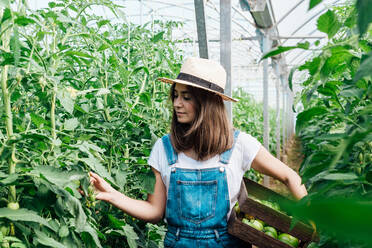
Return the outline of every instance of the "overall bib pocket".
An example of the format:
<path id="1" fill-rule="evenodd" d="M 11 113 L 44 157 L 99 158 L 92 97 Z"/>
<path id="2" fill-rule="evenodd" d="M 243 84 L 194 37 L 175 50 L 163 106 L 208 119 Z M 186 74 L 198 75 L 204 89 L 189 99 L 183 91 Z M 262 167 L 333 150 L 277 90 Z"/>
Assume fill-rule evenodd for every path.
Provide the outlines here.
<path id="1" fill-rule="evenodd" d="M 207 181 L 184 181 L 178 180 L 176 186 L 179 216 L 184 219 L 193 223 L 198 224 L 204 221 L 214 217 L 215 213 L 217 196 L 217 180 Z"/>

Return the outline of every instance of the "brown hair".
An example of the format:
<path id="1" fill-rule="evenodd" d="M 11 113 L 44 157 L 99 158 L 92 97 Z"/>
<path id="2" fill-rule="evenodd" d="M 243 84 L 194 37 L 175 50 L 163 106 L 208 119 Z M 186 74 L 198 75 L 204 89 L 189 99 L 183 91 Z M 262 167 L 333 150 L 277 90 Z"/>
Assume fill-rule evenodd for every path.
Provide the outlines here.
<path id="1" fill-rule="evenodd" d="M 177 153 L 193 149 L 197 155 L 199 161 L 222 153 L 233 146 L 233 135 L 232 128 L 228 120 L 224 103 L 222 98 L 218 95 L 202 89 L 190 86 L 187 86 L 188 90 L 195 100 L 195 118 L 193 122 L 186 124 L 178 122 L 174 109 L 173 112 L 171 127 L 171 141 Z M 170 96 L 173 104 L 175 96 L 175 84 L 173 84 L 170 91 Z"/>

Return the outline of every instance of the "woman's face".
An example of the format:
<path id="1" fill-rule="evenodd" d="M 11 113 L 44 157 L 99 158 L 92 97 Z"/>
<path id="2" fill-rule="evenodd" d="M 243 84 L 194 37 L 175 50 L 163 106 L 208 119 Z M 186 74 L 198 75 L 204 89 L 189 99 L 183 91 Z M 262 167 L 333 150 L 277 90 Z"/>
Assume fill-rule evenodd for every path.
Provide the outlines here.
<path id="1" fill-rule="evenodd" d="M 186 85 L 176 83 L 174 90 L 174 97 L 173 104 L 175 113 L 177 117 L 177 121 L 181 123 L 191 123 L 195 118 L 195 99 L 190 93 Z"/>

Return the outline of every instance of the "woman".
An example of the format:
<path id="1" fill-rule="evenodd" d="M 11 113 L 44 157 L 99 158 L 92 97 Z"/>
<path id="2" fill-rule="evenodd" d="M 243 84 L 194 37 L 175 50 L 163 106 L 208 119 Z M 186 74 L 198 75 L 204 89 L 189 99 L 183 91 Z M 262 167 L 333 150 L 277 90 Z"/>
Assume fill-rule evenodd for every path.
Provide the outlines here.
<path id="1" fill-rule="evenodd" d="M 227 233 L 227 221 L 237 199 L 243 175 L 248 169 L 252 168 L 262 173 L 273 177 L 285 183 L 295 198 L 299 199 L 307 194 L 305 187 L 301 183 L 301 179 L 295 172 L 273 156 L 254 138 L 248 134 L 234 130 L 228 120 L 223 101 L 237 101 L 224 93 L 226 74 L 222 66 L 208 59 L 188 58 L 183 65 L 177 79 L 160 78 L 161 81 L 173 84 L 171 88 L 171 97 L 174 109 L 170 134 L 163 137 L 155 143 L 148 161 L 156 177 L 154 193 L 149 195 L 146 201 L 132 199 L 115 190 L 105 181 L 96 174 L 91 173 L 91 181 L 98 193 L 96 199 L 107 201 L 130 215 L 143 220 L 155 223 L 165 217 L 168 224 L 168 230 L 164 242 L 165 247 L 241 247 L 238 240 Z"/>

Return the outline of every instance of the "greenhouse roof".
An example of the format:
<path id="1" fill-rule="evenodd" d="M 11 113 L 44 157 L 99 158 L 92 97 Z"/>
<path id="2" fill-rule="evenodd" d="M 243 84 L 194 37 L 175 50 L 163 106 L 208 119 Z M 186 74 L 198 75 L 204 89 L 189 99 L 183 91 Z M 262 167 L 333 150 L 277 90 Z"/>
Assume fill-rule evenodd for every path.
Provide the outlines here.
<path id="1" fill-rule="evenodd" d="M 232 87 L 241 86 L 254 95 L 258 101 L 262 99 L 262 57 L 262 46 L 259 41 L 259 31 L 250 11 L 255 3 L 263 1 L 245 0 L 231 0 L 231 7 L 231 30 L 232 48 L 231 52 L 232 62 Z M 327 41 L 327 36 L 317 30 L 317 20 L 319 16 L 327 11 L 330 7 L 344 3 L 346 0 L 326 0 L 308 11 L 310 0 L 282 0 L 278 1 L 272 0 L 266 0 L 272 25 L 269 37 L 276 40 L 278 45 L 291 46 L 301 42 L 310 42 L 310 49 L 317 42 L 321 44 Z M 142 24 L 158 20 L 180 21 L 185 24 L 173 32 L 174 39 L 187 41 L 179 42 L 179 48 L 183 50 L 185 56 L 199 56 L 198 38 L 195 14 L 195 4 L 193 0 L 179 0 L 175 1 L 161 0 L 114 0 L 115 3 L 124 7 L 123 11 L 129 23 Z M 204 0 L 206 20 L 206 29 L 209 57 L 216 60 L 220 59 L 220 0 Z M 293 49 L 285 54 L 285 58 L 281 61 L 282 69 L 288 73 L 291 68 L 303 62 L 313 54 L 312 50 Z M 269 74 L 269 93 L 270 105 L 274 106 L 275 92 L 274 82 L 276 77 L 274 71 L 270 69 Z M 97 7 L 93 12 L 103 15 L 110 20 L 116 18 L 105 7 Z M 43 1 L 29 0 L 30 8 L 37 8 L 46 7 L 49 1 Z M 298 84 L 294 84 L 294 90 L 298 89 Z"/>

